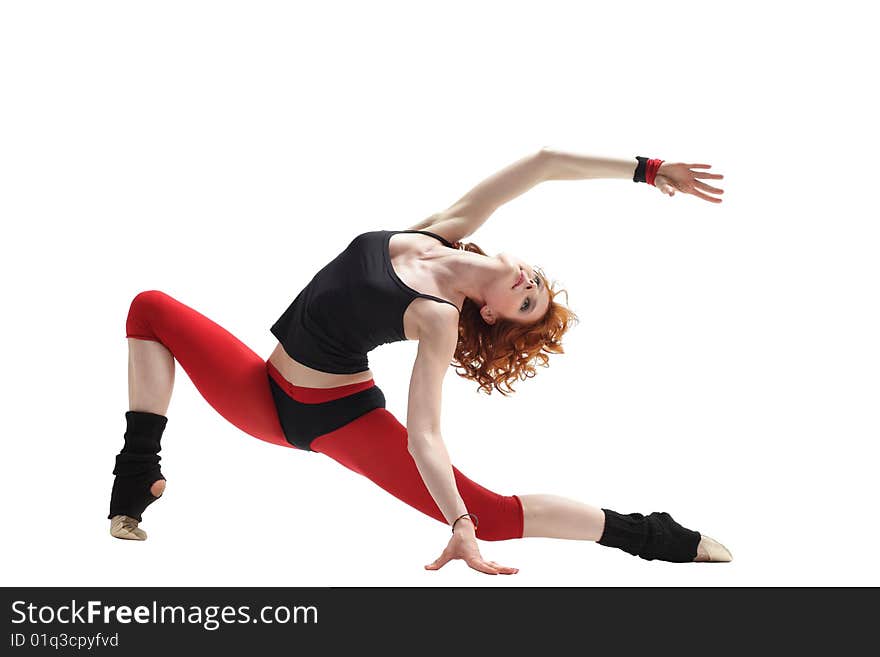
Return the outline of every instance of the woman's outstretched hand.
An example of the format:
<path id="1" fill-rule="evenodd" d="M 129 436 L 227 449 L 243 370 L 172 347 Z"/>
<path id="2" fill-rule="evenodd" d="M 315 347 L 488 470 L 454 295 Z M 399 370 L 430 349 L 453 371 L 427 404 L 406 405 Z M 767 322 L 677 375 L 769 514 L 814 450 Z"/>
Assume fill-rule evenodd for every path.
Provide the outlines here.
<path id="1" fill-rule="evenodd" d="M 475 537 L 472 530 L 471 533 L 454 533 L 440 557 L 424 568 L 428 570 L 437 570 L 453 559 L 463 559 L 471 568 L 484 573 L 493 575 L 500 574 L 516 574 L 519 570 L 515 568 L 502 566 L 493 561 L 485 561 L 480 553 Z"/>
<path id="2" fill-rule="evenodd" d="M 699 171 L 691 171 L 691 169 L 707 169 L 712 167 L 708 164 L 691 164 L 663 162 L 660 166 L 655 176 L 654 186 L 664 193 L 673 196 L 676 191 L 694 195 L 711 202 L 721 203 L 722 199 L 711 196 L 703 192 L 709 192 L 715 194 L 723 194 L 723 190 L 704 183 L 699 179 L 722 179 L 723 175 Z"/>

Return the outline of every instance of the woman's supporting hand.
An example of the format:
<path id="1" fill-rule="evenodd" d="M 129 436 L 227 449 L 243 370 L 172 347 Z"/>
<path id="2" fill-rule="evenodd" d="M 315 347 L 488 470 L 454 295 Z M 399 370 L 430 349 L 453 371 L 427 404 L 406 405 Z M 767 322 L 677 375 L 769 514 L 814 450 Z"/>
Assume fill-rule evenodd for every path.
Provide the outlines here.
<path id="1" fill-rule="evenodd" d="M 487 561 L 481 556 L 473 530 L 469 532 L 454 532 L 449 542 L 440 557 L 424 568 L 428 570 L 437 570 L 451 560 L 456 559 L 463 559 L 471 568 L 484 573 L 493 575 L 502 574 L 516 574 L 519 570 L 515 568 L 502 566 L 493 561 Z"/>
<path id="2" fill-rule="evenodd" d="M 716 194 L 723 194 L 723 190 L 704 183 L 699 179 L 723 179 L 723 175 L 699 171 L 691 171 L 691 169 L 707 169 L 712 167 L 708 164 L 691 164 L 663 162 L 660 166 L 655 177 L 654 186 L 664 193 L 673 196 L 676 191 L 694 195 L 711 202 L 721 203 L 722 199 L 711 196 L 703 192 L 708 192 Z"/>

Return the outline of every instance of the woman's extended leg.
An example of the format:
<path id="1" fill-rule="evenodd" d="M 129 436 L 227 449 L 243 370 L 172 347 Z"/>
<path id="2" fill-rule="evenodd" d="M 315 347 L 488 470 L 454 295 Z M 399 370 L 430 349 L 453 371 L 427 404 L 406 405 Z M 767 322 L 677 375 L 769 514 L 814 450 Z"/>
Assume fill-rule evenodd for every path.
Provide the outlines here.
<path id="1" fill-rule="evenodd" d="M 459 492 L 467 508 L 478 517 L 477 538 L 490 541 L 535 536 L 597 541 L 635 553 L 639 551 L 644 558 L 683 559 L 682 555 L 692 551 L 701 560 L 696 549 L 699 533 L 679 527 L 666 513 L 656 513 L 646 517 L 634 513 L 626 516 L 554 495 L 500 495 L 474 482 L 452 466 Z M 407 448 L 407 429 L 383 407 L 370 412 L 338 430 L 315 439 L 310 446 L 314 451 L 327 455 L 348 468 L 366 477 L 399 499 L 438 521 L 447 522 L 427 489 Z"/>
<path id="2" fill-rule="evenodd" d="M 524 536 L 597 541 L 602 541 L 606 526 L 607 510 L 555 495 L 532 494 L 519 496 L 524 509 Z M 733 558 L 727 549 L 711 537 L 688 530 L 680 531 L 674 522 L 663 514 L 652 514 L 646 518 L 640 514 L 623 515 L 610 511 L 612 528 L 619 536 L 605 536 L 607 544 L 623 548 L 632 553 L 638 553 L 653 537 L 652 532 L 659 528 L 662 538 L 677 537 L 684 545 L 675 550 L 676 554 L 688 555 L 697 540 L 695 556 L 689 560 L 718 562 L 729 561 Z M 621 529 L 630 536 L 620 536 Z M 653 556 L 652 551 L 646 551 L 647 556 Z M 680 560 L 684 561 L 685 557 L 681 555 Z"/>
<path id="3" fill-rule="evenodd" d="M 603 509 L 560 496 L 545 494 L 519 495 L 522 502 L 524 511 L 524 537 L 541 537 L 578 540 L 598 541 L 602 536 L 605 525 L 605 514 Z"/>
<path id="4" fill-rule="evenodd" d="M 384 407 L 370 412 L 334 432 L 316 438 L 311 445 L 313 450 L 332 458 L 346 467 L 366 477 L 399 499 L 429 516 L 445 524 L 446 520 L 424 483 L 412 457 L 407 449 L 408 437 L 406 428 Z M 459 492 L 468 510 L 478 516 L 477 538 L 492 541 L 521 538 L 523 534 L 523 513 L 519 498 L 514 495 L 505 496 L 491 491 L 468 478 L 453 466 L 454 475 Z"/>

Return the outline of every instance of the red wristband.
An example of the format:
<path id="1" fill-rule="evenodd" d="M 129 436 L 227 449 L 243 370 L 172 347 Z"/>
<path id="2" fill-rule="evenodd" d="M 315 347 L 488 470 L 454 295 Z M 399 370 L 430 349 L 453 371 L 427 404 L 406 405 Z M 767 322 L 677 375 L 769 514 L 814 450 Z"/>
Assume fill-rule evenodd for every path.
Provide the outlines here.
<path id="1" fill-rule="evenodd" d="M 646 166 L 645 175 L 645 182 L 653 186 L 655 182 L 655 177 L 658 170 L 660 166 L 664 160 L 660 159 L 649 159 Z"/>

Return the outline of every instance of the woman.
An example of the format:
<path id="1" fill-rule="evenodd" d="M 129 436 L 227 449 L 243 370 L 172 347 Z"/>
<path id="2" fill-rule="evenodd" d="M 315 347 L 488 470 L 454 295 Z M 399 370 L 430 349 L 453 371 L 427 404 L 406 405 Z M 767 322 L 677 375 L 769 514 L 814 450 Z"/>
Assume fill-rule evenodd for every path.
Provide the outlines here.
<path id="1" fill-rule="evenodd" d="M 518 570 L 482 558 L 476 538 L 491 541 L 530 536 L 590 540 L 645 558 L 675 562 L 730 561 L 730 551 L 713 539 L 681 526 L 666 512 L 624 514 L 551 495 L 500 495 L 481 486 L 452 466 L 441 433 L 441 383 L 450 363 L 487 393 L 510 394 L 512 382 L 534 376 L 536 363 L 546 367 L 549 353 L 562 353 L 560 338 L 578 317 L 554 300 L 558 292 L 538 268 L 506 252 L 490 257 L 473 243 L 463 244 L 500 206 L 548 179 L 627 178 L 653 185 L 671 197 L 677 190 L 717 203 L 723 191 L 702 181 L 723 176 L 701 171 L 711 165 L 674 163 L 640 157 L 633 159 L 595 158 L 544 148 L 517 161 L 480 183 L 452 206 L 405 230 L 370 231 L 359 235 L 305 287 L 270 329 L 280 342 L 266 362 L 221 326 L 161 291 L 140 292 L 131 303 L 126 326 L 129 349 L 129 399 L 124 447 L 117 457 L 110 510 L 111 536 L 143 541 L 147 534 L 139 527 L 144 509 L 163 494 L 166 482 L 159 467 L 160 440 L 166 425 L 176 358 L 207 402 L 242 431 L 273 444 L 324 454 L 374 482 L 409 505 L 452 527 L 452 536 L 439 558 L 424 568 L 435 571 L 452 559 L 462 559 L 472 568 L 488 574 L 514 574 Z M 420 342 L 411 377 L 406 427 L 390 415 L 368 365 L 367 353 L 379 344 L 408 339 Z"/>

